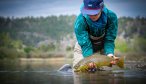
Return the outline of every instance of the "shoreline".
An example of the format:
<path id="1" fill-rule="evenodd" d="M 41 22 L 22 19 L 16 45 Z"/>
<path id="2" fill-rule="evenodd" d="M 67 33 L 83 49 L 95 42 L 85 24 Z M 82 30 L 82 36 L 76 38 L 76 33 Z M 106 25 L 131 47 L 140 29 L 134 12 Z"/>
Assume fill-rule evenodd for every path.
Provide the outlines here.
<path id="1" fill-rule="evenodd" d="M 65 63 L 70 63 L 68 64 L 72 63 L 73 59 L 72 58 L 58 57 L 56 58 L 19 58 L 20 63 L 30 63 L 28 62 L 35 63 L 48 63 L 52 64 L 56 63 L 57 64 L 62 62 Z"/>
<path id="2" fill-rule="evenodd" d="M 49 60 L 59 60 L 57 61 L 61 60 L 65 60 L 67 58 L 63 57 L 59 57 L 55 58 L 17 58 L 21 61 L 26 61 L 27 60 L 32 61 L 36 61 Z"/>

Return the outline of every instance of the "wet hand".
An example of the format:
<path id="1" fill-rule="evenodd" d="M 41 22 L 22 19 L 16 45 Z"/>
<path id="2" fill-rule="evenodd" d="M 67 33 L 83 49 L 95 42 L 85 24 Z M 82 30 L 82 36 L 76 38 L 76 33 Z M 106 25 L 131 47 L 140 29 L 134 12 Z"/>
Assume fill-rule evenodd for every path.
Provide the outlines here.
<path id="1" fill-rule="evenodd" d="M 94 62 L 90 62 L 89 64 L 88 62 L 88 72 L 95 72 L 96 70 L 96 64 Z"/>
<path id="2" fill-rule="evenodd" d="M 91 68 L 96 68 L 96 64 L 94 62 L 90 62 L 89 64 L 88 62 L 88 67 Z"/>

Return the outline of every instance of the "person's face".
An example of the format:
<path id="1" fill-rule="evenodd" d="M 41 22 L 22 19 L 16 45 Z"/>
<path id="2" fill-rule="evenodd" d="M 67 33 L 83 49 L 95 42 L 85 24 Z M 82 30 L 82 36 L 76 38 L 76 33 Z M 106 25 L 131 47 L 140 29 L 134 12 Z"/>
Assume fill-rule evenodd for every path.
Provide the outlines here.
<path id="1" fill-rule="evenodd" d="M 88 15 L 92 21 L 97 21 L 101 15 L 101 10 L 98 14 L 94 15 Z"/>

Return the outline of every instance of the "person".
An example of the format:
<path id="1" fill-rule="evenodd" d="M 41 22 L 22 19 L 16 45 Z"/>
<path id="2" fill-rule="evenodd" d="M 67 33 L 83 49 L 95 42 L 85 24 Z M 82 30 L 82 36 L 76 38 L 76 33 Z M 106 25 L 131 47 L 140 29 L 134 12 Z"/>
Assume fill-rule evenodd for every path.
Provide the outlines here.
<path id="1" fill-rule="evenodd" d="M 80 60 L 84 58 L 92 55 L 97 52 L 104 54 L 109 57 L 115 59 L 115 61 L 111 61 L 111 64 L 115 64 L 119 58 L 115 56 L 114 57 L 114 52 L 115 44 L 114 44 L 117 34 L 118 26 L 118 22 L 117 15 L 106 7 L 103 0 L 83 0 L 83 2 L 80 9 L 81 13 L 78 16 L 75 22 L 74 30 L 76 37 L 77 41 L 74 48 L 73 66 L 77 64 Z M 92 62 L 88 64 L 90 68 L 95 67 L 95 63 L 93 62 Z"/>

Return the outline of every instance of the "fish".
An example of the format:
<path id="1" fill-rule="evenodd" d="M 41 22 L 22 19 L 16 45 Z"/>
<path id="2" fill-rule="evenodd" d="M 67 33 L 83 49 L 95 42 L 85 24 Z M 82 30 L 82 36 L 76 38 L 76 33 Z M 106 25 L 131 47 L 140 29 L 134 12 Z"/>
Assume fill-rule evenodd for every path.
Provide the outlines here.
<path id="1" fill-rule="evenodd" d="M 78 62 L 73 68 L 74 68 L 74 72 L 88 72 L 89 71 L 89 67 L 88 64 L 92 62 L 96 63 L 95 64 L 96 69 L 100 70 L 103 66 L 113 67 L 112 66 L 110 62 L 114 60 L 114 59 L 109 57 L 105 55 L 93 54 L 93 55 L 86 57 Z M 116 64 L 116 66 L 118 66 L 120 68 L 124 68 L 124 60 L 125 56 L 121 56 L 120 58 L 119 56 L 119 59 Z"/>

